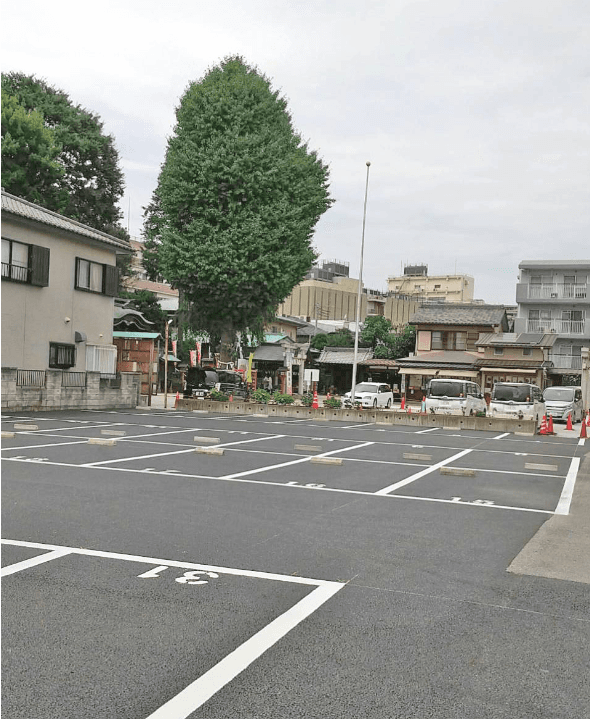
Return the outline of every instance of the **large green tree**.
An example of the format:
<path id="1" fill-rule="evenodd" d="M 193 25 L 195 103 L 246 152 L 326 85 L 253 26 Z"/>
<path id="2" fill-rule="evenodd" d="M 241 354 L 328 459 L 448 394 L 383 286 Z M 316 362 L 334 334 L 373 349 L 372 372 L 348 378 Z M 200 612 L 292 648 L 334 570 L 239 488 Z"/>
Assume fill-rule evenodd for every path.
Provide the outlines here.
<path id="1" fill-rule="evenodd" d="M 65 197 L 61 198 L 58 184 L 63 175 L 63 169 L 57 160 L 59 148 L 56 144 L 53 132 L 44 126 L 43 117 L 39 112 L 26 110 L 15 97 L 2 90 L 1 124 L 2 128 L 1 150 L 2 166 L 2 186 L 17 196 L 23 197 L 28 195 L 30 200 L 40 203 L 43 197 L 51 197 L 53 203 L 60 207 L 60 197 L 65 205 Z"/>
<path id="2" fill-rule="evenodd" d="M 44 127 L 50 131 L 58 153 L 49 152 L 46 156 L 49 160 L 57 162 L 62 171 L 49 192 L 43 175 L 28 176 L 14 172 L 13 154 L 4 151 L 5 128 L 3 115 L 2 130 L 2 185 L 8 191 L 98 229 L 124 238 L 128 235 L 121 225 L 122 213 L 117 204 L 124 193 L 124 179 L 113 137 L 104 133 L 103 124 L 99 116 L 73 103 L 66 93 L 49 85 L 45 81 L 19 73 L 2 73 L 3 105 L 5 93 L 16 99 L 17 104 L 29 113 L 37 113 L 42 117 Z M 26 141 L 25 133 L 27 126 L 21 122 L 23 132 L 19 135 L 13 123 L 6 131 L 11 133 L 11 142 L 22 147 Z"/>
<path id="3" fill-rule="evenodd" d="M 256 69 L 247 65 L 241 57 L 229 57 L 208 71 L 202 79 L 189 85 L 176 112 L 176 123 L 151 203 L 145 210 L 146 265 L 153 274 L 158 273 L 178 289 L 190 308 L 190 325 L 226 339 L 237 331 L 260 330 L 264 321 L 273 317 L 277 306 L 303 278 L 316 257 L 311 241 L 316 223 L 333 202 L 328 191 L 328 169 L 294 129 L 286 100 L 271 88 L 270 81 Z"/>

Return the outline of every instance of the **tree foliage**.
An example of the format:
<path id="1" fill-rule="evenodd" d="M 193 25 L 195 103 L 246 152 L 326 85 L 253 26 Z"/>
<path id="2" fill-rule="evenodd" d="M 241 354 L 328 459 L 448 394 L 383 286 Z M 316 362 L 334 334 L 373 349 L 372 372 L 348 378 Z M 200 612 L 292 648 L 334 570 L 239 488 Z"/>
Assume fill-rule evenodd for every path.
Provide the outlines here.
<path id="1" fill-rule="evenodd" d="M 392 331 L 392 324 L 388 319 L 382 316 L 371 316 L 366 318 L 364 325 L 359 337 L 359 342 L 362 346 L 375 348 L 379 344 L 386 344 Z"/>
<path id="2" fill-rule="evenodd" d="M 13 194 L 40 203 L 44 197 L 51 197 L 56 206 L 60 207 L 66 202 L 56 185 L 63 175 L 63 169 L 57 160 L 59 149 L 55 141 L 54 133 L 44 126 L 42 115 L 36 111 L 28 111 L 19 103 L 17 98 L 2 90 L 1 126 L 2 130 L 1 150 L 2 166 L 2 186 Z"/>
<path id="3" fill-rule="evenodd" d="M 122 213 L 117 204 L 124 193 L 124 179 L 113 137 L 104 134 L 102 122 L 98 116 L 73 103 L 66 93 L 49 85 L 42 80 L 19 73 L 2 73 L 3 106 L 5 93 L 16 99 L 16 103 L 29 115 L 30 121 L 26 124 L 19 113 L 20 121 L 10 124 L 10 141 L 16 148 L 25 148 L 32 123 L 38 123 L 38 118 L 42 117 L 44 128 L 52 134 L 54 146 L 41 156 L 47 159 L 45 165 L 56 162 L 62 171 L 48 183 L 44 173 L 15 173 L 13 155 L 5 150 L 4 108 L 2 119 L 2 159 L 3 187 L 10 192 L 97 229 L 121 237 L 128 237 L 127 233 L 121 226 Z M 5 163 L 10 172 L 5 175 Z"/>
<path id="4" fill-rule="evenodd" d="M 190 83 L 176 111 L 176 123 L 151 203 L 144 211 L 145 265 L 152 276 L 158 273 L 180 290 L 190 305 L 190 325 L 216 334 L 261 328 L 308 270 L 316 257 L 310 241 L 317 221 L 332 203 L 328 190 L 328 169 L 294 130 L 285 99 L 271 89 L 269 80 L 238 57 L 229 57 L 207 72 L 201 81 Z"/>
<path id="5" fill-rule="evenodd" d="M 349 330 L 344 328 L 334 332 L 325 334 L 318 334 L 312 339 L 311 346 L 313 349 L 322 350 L 327 346 L 332 347 L 354 347 L 354 334 Z"/>

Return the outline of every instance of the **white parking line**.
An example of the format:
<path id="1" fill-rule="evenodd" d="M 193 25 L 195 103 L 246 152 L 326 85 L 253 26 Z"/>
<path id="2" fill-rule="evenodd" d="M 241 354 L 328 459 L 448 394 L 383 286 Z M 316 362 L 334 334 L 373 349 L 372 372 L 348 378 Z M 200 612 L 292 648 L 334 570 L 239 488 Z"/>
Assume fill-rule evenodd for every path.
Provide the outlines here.
<path id="1" fill-rule="evenodd" d="M 575 484 L 580 463 L 580 457 L 573 457 L 570 466 L 555 513 L 555 514 L 568 515 L 572 499 Z"/>
<path id="2" fill-rule="evenodd" d="M 69 548 L 59 548 L 45 554 L 39 555 L 29 559 L 4 567 L 0 571 L 0 576 L 4 577 L 21 571 L 53 560 L 72 553 Z"/>
<path id="3" fill-rule="evenodd" d="M 8 446 L 2 447 L 0 451 L 4 451 L 11 450 L 13 451 L 18 450 L 33 449 L 50 447 L 59 446 L 64 446 L 78 444 L 87 444 L 87 439 L 80 440 L 73 441 L 56 443 L 21 446 L 16 446 L 10 447 Z"/>
<path id="4" fill-rule="evenodd" d="M 460 452 L 417 473 L 395 483 L 376 492 L 377 495 L 383 495 L 395 490 L 396 489 L 411 483 L 443 466 L 464 456 L 472 452 L 472 449 L 467 449 Z"/>
<path id="5" fill-rule="evenodd" d="M 157 710 L 149 715 L 147 719 L 185 719 L 251 664 L 266 651 L 316 610 L 344 586 L 333 583 L 332 585 L 319 587 L 254 635 L 221 661 Z"/>
<path id="6" fill-rule="evenodd" d="M 128 461 L 133 461 L 141 459 L 148 459 L 156 457 L 175 455 L 192 452 L 196 449 L 193 447 L 189 449 L 138 456 L 114 459 L 97 462 L 82 464 L 77 466 L 89 468 L 102 465 Z M 220 444 L 214 445 L 217 447 L 228 447 L 241 444 L 257 442 L 284 437 L 285 435 L 280 434 L 271 436 Z M 194 429 L 190 431 L 195 431 Z"/>
<path id="7" fill-rule="evenodd" d="M 435 428 L 431 428 L 419 431 L 414 434 L 422 434 L 432 432 L 437 430 L 441 428 L 439 427 L 433 427 Z"/>
<path id="8" fill-rule="evenodd" d="M 492 438 L 492 439 L 496 440 L 501 439 L 505 437 L 510 435 L 510 433 L 508 432 L 501 434 Z"/>
<path id="9" fill-rule="evenodd" d="M 232 479 L 285 467 L 304 462 L 309 462 L 312 457 L 311 455 L 299 459 L 274 465 L 268 466 L 233 474 L 222 476 L 221 479 Z M 374 444 L 373 442 L 367 442 L 356 445 L 318 454 L 313 456 L 318 457 L 327 457 L 342 452 L 357 449 Z"/>

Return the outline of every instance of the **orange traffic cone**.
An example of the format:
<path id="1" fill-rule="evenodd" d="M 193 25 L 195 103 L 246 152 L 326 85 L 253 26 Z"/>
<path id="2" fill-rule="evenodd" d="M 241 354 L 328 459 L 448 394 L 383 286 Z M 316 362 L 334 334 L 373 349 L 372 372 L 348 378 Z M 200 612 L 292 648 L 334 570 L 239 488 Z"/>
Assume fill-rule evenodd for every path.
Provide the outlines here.
<path id="1" fill-rule="evenodd" d="M 411 406 L 408 406 L 407 413 L 411 414 L 412 412 Z"/>
<path id="2" fill-rule="evenodd" d="M 312 408 L 317 409 L 319 408 L 319 406 L 317 390 L 314 389 L 314 393 L 313 397 Z"/>
<path id="3" fill-rule="evenodd" d="M 581 425 L 580 438 L 580 439 L 584 439 L 588 437 L 586 428 L 587 426 L 585 421 L 582 421 Z"/>
<path id="4" fill-rule="evenodd" d="M 569 414 L 568 415 L 566 429 L 566 430 L 573 431 L 572 417 L 571 413 Z"/>
<path id="5" fill-rule="evenodd" d="M 179 391 L 177 391 L 175 399 L 175 408 L 177 408 L 178 402 L 180 398 Z"/>
<path id="6" fill-rule="evenodd" d="M 539 432 L 539 434 L 544 435 L 548 434 L 547 424 L 546 419 L 546 415 L 544 415 L 542 420 L 541 425 Z"/>
<path id="7" fill-rule="evenodd" d="M 548 426 L 548 434 L 554 435 L 555 434 L 553 424 L 553 419 L 551 414 L 549 415 Z"/>
<path id="8" fill-rule="evenodd" d="M 229 397 L 229 402 L 233 402 L 233 394 L 230 394 Z"/>
<path id="9" fill-rule="evenodd" d="M 331 395 L 329 391 L 328 392 L 326 398 L 326 399 L 330 399 L 331 397 Z"/>
<path id="10" fill-rule="evenodd" d="M 406 399 L 405 401 L 405 396 L 402 396 L 401 403 L 401 410 L 403 410 L 405 409 L 405 405 Z"/>

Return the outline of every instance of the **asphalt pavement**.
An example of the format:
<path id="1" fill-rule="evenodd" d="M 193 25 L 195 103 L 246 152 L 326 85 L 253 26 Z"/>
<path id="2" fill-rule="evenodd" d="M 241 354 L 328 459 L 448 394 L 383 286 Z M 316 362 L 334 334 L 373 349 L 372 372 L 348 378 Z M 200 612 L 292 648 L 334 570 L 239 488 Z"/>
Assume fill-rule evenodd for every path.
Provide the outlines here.
<path id="1" fill-rule="evenodd" d="M 310 717 L 562 718 L 578 719 L 589 716 L 590 606 L 586 516 L 590 500 L 587 447 L 577 434 L 527 437 L 507 434 L 201 414 L 154 406 L 133 411 L 64 412 L 3 416 L 2 429 L 15 435 L 2 441 L 3 711 L 14 719 L 101 717 L 180 719 L 186 717 Z"/>

